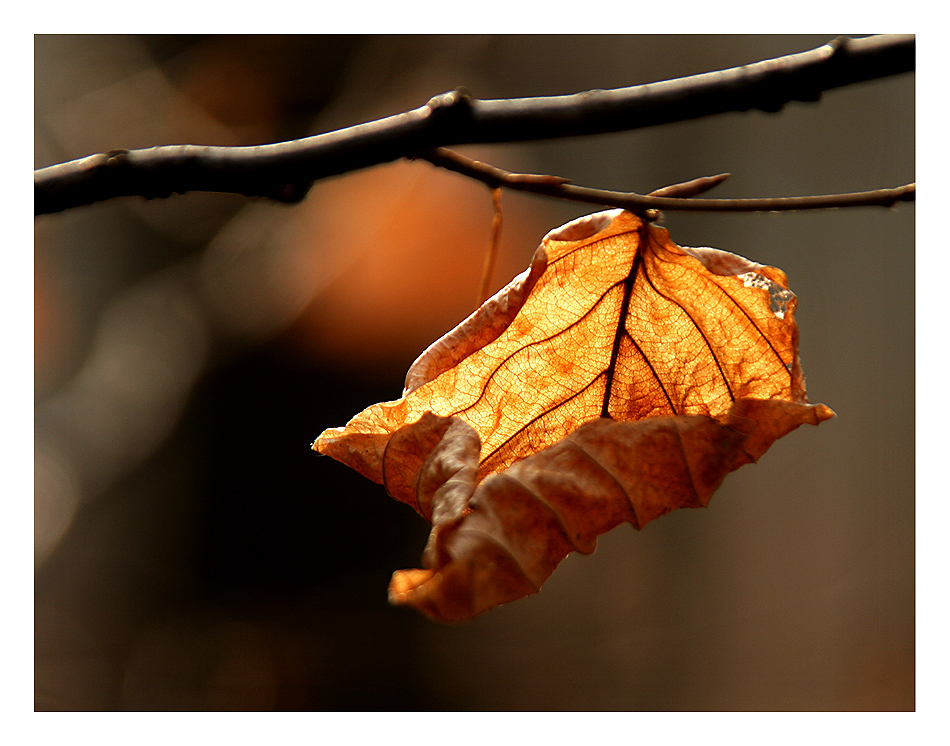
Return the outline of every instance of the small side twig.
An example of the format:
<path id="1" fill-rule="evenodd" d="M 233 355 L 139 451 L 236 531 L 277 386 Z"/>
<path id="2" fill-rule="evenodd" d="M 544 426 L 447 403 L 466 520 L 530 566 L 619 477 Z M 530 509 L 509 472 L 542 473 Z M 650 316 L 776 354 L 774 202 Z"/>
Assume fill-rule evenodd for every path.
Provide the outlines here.
<path id="1" fill-rule="evenodd" d="M 704 199 L 689 196 L 706 190 L 722 182 L 728 175 L 702 178 L 658 190 L 647 195 L 590 188 L 574 185 L 562 177 L 526 174 L 514 174 L 486 163 L 469 158 L 446 148 L 438 148 L 415 156 L 433 164 L 483 182 L 493 189 L 501 187 L 557 198 L 604 206 L 617 207 L 642 215 L 651 210 L 750 212 L 807 210 L 863 206 L 877 206 L 890 207 L 899 202 L 915 200 L 915 183 L 906 184 L 899 187 L 848 193 L 794 197 L 726 199 Z"/>
<path id="2" fill-rule="evenodd" d="M 712 176 L 701 177 L 688 181 L 663 187 L 650 192 L 648 196 L 655 197 L 690 198 L 707 191 L 719 185 L 732 175 L 728 173 L 723 173 Z"/>

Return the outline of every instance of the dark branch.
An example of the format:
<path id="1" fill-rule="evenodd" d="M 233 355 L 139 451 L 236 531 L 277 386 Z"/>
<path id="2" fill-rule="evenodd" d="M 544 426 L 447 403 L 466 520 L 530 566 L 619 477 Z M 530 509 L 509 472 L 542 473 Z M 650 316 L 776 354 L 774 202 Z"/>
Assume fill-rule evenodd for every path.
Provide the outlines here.
<path id="1" fill-rule="evenodd" d="M 649 217 L 648 213 L 658 210 L 679 211 L 717 211 L 740 212 L 786 211 L 865 206 L 877 206 L 890 207 L 901 201 L 915 201 L 916 191 L 914 183 L 893 188 L 841 194 L 751 199 L 697 199 L 692 197 L 723 182 L 728 175 L 720 174 L 662 188 L 646 195 L 597 189 L 573 185 L 566 179 L 555 176 L 511 173 L 486 163 L 471 159 L 445 148 L 439 148 L 417 156 L 435 165 L 483 182 L 493 189 L 503 188 L 602 206 L 618 207 Z"/>
<path id="2" fill-rule="evenodd" d="M 180 145 L 104 153 L 37 170 L 34 174 L 36 216 L 122 196 L 164 197 L 191 191 L 227 192 L 288 202 L 301 201 L 315 180 L 383 163 L 445 145 L 525 141 L 623 131 L 735 111 L 760 110 L 773 113 L 792 101 L 816 101 L 825 90 L 914 70 L 915 42 L 914 35 L 883 35 L 856 39 L 839 39 L 814 50 L 735 68 L 651 84 L 611 90 L 594 90 L 572 95 L 501 100 L 478 100 L 461 90 L 437 96 L 420 108 L 379 120 L 299 140 L 251 147 L 227 147 Z"/>

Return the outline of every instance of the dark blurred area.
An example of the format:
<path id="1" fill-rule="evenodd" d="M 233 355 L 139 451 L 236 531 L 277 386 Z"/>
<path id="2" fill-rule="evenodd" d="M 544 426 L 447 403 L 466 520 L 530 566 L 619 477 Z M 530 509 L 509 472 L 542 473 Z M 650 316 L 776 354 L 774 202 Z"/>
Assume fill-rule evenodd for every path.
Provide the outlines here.
<path id="1" fill-rule="evenodd" d="M 789 435 L 759 461 L 729 476 L 707 510 L 674 512 L 639 533 L 624 526 L 603 537 L 595 555 L 567 557 L 540 593 L 465 623 L 445 627 L 385 601 L 390 573 L 418 565 L 429 527 L 417 515 L 347 468 L 309 451 L 313 437 L 378 401 L 399 398 L 406 368 L 422 349 L 474 309 L 493 214 L 487 188 L 420 162 L 401 162 L 323 181 L 296 207 L 215 194 L 192 194 L 161 201 L 124 199 L 39 218 L 35 224 L 35 708 L 47 710 L 914 710 L 914 206 L 757 215 L 668 214 L 664 220 L 678 244 L 715 246 L 785 270 L 798 297 L 801 352 L 811 400 L 832 406 L 839 418 Z M 461 84 L 483 99 L 555 94 L 657 81 L 811 49 L 836 36 L 35 36 L 35 166 L 40 167 L 102 151 L 176 143 L 250 145 L 314 134 L 413 108 Z M 779 115 L 735 114 L 594 138 L 459 149 L 509 170 L 558 174 L 586 186 L 639 191 L 728 170 L 734 177 L 710 196 L 783 196 L 891 187 L 914 180 L 914 77 L 906 75 L 827 93 L 819 104 L 791 104 Z M 495 290 L 524 268 L 544 233 L 591 208 L 507 193 Z"/>

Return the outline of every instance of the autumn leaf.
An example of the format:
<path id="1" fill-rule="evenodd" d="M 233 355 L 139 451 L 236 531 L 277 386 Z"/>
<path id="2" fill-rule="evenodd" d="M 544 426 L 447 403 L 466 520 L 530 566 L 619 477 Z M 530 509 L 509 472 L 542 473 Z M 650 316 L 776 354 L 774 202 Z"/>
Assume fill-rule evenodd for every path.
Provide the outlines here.
<path id="1" fill-rule="evenodd" d="M 434 525 L 420 569 L 396 572 L 390 586 L 391 602 L 412 605 L 439 620 L 459 620 L 536 591 L 570 551 L 593 552 L 597 536 L 626 521 L 638 528 L 674 508 L 704 506 L 727 473 L 759 457 L 775 440 L 804 422 L 815 424 L 834 415 L 825 405 L 808 405 L 797 349 L 796 301 L 783 272 L 716 249 L 678 247 L 665 231 L 625 211 L 613 210 L 580 218 L 546 235 L 528 268 L 457 327 L 428 348 L 409 369 L 402 399 L 371 406 L 343 427 L 325 430 L 312 446 L 384 485 L 395 499 L 408 503 Z"/>

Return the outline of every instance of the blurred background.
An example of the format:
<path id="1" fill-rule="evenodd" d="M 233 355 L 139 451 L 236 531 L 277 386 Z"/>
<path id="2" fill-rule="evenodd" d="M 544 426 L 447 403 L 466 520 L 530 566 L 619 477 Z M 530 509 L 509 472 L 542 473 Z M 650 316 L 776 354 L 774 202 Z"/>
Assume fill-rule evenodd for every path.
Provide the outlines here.
<path id="1" fill-rule="evenodd" d="M 131 197 L 35 220 L 35 707 L 39 710 L 906 710 L 914 708 L 914 206 L 757 215 L 668 214 L 664 220 L 678 244 L 715 246 L 785 270 L 799 299 L 801 354 L 811 400 L 832 406 L 838 418 L 779 440 L 762 460 L 729 476 L 706 510 L 674 512 L 639 532 L 624 526 L 603 537 L 594 556 L 568 556 L 539 594 L 450 627 L 385 602 L 391 572 L 418 565 L 429 527 L 415 513 L 345 467 L 309 450 L 315 436 L 377 401 L 399 398 L 406 368 L 424 347 L 474 310 L 493 215 L 487 188 L 420 162 L 401 162 L 323 181 L 297 206 L 274 205 L 229 195 L 193 194 L 153 202 Z M 479 98 L 534 96 L 647 83 L 811 49 L 836 36 L 35 36 L 35 167 L 107 150 L 177 143 L 250 145 L 314 134 L 418 107 L 433 95 L 464 84 Z M 906 75 L 827 93 L 819 104 L 792 104 L 779 114 L 732 114 L 627 133 L 459 150 L 510 170 L 559 174 L 586 186 L 639 191 L 728 170 L 734 177 L 710 196 L 761 197 L 874 189 L 914 181 L 914 76 Z M 501 250 L 493 290 L 523 269 L 544 233 L 592 208 L 505 192 Z"/>

